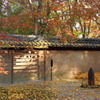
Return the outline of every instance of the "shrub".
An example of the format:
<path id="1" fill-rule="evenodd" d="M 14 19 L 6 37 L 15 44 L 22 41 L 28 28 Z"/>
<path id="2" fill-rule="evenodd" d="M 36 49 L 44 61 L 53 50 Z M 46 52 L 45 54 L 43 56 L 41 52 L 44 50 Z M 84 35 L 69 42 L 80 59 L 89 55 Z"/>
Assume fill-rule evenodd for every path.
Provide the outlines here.
<path id="1" fill-rule="evenodd" d="M 75 76 L 75 79 L 88 79 L 88 72 L 84 72 L 86 73 L 81 73 Z M 94 73 L 95 81 L 100 81 L 100 73 L 99 72 L 96 72 Z"/>

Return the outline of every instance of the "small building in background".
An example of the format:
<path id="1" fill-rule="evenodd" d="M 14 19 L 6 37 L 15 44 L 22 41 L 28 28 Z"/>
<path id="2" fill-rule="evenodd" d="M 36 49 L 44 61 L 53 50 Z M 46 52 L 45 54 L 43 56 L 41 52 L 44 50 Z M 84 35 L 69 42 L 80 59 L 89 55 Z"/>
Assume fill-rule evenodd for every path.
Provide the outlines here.
<path id="1" fill-rule="evenodd" d="M 30 35 L 32 36 L 18 35 L 8 35 L 5 39 L 1 39 L 0 42 L 0 62 L 1 66 L 3 63 L 5 70 L 9 71 L 8 74 L 5 75 L 1 74 L 0 77 L 0 83 L 12 83 L 37 80 L 50 80 L 51 67 L 50 64 L 51 59 L 53 60 L 53 64 L 52 71 L 53 80 L 55 80 L 58 78 L 74 78 L 75 76 L 76 75 L 83 72 L 87 72 L 90 67 L 92 67 L 93 68 L 95 72 L 100 72 L 100 39 L 79 39 L 73 42 L 65 43 L 61 42 L 59 38 L 43 38 L 45 37 Z"/>

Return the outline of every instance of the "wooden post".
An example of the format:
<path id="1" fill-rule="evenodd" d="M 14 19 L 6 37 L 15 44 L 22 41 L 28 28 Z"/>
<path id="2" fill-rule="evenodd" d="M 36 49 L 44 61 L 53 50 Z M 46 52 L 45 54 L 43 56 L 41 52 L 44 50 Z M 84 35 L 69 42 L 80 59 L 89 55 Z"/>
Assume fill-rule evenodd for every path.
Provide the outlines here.
<path id="1" fill-rule="evenodd" d="M 51 82 L 52 80 L 52 70 L 53 64 L 53 60 L 51 58 Z"/>
<path id="2" fill-rule="evenodd" d="M 39 51 L 37 49 L 37 61 L 38 73 L 37 72 L 38 76 L 38 81 L 40 78 L 40 71 L 39 60 Z"/>
<path id="3" fill-rule="evenodd" d="M 13 52 L 11 50 L 11 84 L 13 84 Z"/>
<path id="4" fill-rule="evenodd" d="M 46 50 L 44 50 L 44 81 L 46 81 Z"/>

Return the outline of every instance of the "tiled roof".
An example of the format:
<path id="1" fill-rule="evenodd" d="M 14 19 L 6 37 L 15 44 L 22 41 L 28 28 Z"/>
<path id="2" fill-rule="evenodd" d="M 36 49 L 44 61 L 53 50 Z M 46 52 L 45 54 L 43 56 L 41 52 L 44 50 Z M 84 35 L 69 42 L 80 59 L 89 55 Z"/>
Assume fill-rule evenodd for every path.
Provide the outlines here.
<path id="1" fill-rule="evenodd" d="M 28 35 L 30 36 L 22 35 L 16 35 L 12 34 L 14 35 L 9 34 L 8 37 L 4 38 L 5 39 L 0 39 L 0 48 L 7 48 L 5 49 L 10 48 L 28 48 L 43 49 L 57 49 L 55 50 L 62 49 L 73 49 L 73 50 L 77 49 L 84 50 L 84 49 L 89 50 L 87 49 L 94 50 L 100 50 L 100 39 L 78 39 L 78 40 L 74 42 L 66 43 L 61 42 L 59 38 L 56 37 L 52 38 L 45 39 L 44 37 L 40 36 Z"/>

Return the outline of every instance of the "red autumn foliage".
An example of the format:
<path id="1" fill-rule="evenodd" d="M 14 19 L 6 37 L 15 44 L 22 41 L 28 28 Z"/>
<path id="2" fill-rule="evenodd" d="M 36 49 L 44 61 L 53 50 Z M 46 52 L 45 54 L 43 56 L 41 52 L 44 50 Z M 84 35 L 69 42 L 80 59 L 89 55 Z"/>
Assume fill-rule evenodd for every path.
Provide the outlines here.
<path id="1" fill-rule="evenodd" d="M 61 36 L 62 38 L 63 34 L 67 34 L 67 32 L 69 36 L 69 29 L 70 31 L 70 36 L 74 37 L 76 36 L 75 32 L 84 34 L 85 37 L 89 37 L 92 36 L 94 23 L 95 24 L 96 23 L 97 28 L 94 28 L 94 30 L 98 31 L 100 22 L 99 23 L 100 13 L 99 15 L 100 8 L 100 4 L 99 0 L 70 0 L 72 1 L 66 0 L 8 0 L 8 2 L 4 4 L 4 15 L 3 19 L 1 16 L 0 21 L 0 29 L 1 27 L 0 33 L 6 33 L 25 34 L 30 34 L 41 35 L 39 34 L 45 35 L 49 34 L 50 35 L 58 35 L 58 32 Z M 79 27 L 75 27 L 78 25 L 79 25 Z M 90 34 L 92 35 L 89 35 Z"/>

